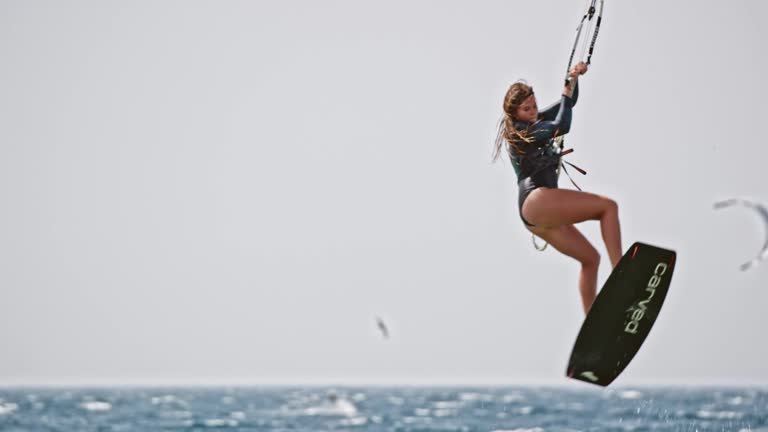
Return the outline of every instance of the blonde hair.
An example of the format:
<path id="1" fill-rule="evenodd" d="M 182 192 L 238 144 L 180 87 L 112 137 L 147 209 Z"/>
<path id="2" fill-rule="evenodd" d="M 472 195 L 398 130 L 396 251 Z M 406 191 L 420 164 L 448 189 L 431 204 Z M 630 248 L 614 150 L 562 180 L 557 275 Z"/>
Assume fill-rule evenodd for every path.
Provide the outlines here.
<path id="1" fill-rule="evenodd" d="M 500 121 L 494 149 L 493 158 L 494 161 L 498 159 L 502 148 L 506 142 L 508 152 L 514 152 L 518 154 L 524 154 L 523 146 L 532 141 L 524 130 L 519 130 L 515 128 L 515 122 L 519 121 L 516 117 L 517 110 L 525 100 L 534 94 L 532 87 L 523 81 L 518 81 L 510 86 L 505 96 L 503 104 L 504 117 Z"/>

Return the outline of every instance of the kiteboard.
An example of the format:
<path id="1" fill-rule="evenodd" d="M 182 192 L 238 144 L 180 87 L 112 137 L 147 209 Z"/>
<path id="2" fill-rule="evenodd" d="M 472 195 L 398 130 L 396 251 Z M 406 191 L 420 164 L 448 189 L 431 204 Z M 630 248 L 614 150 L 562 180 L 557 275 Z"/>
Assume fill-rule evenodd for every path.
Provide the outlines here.
<path id="1" fill-rule="evenodd" d="M 676 252 L 658 247 L 638 242 L 632 245 L 620 260 L 594 301 L 583 323 L 573 348 L 566 372 L 567 377 L 606 387 L 616 379 L 634 357 L 645 340 L 657 318 L 669 288 L 675 264 Z"/>

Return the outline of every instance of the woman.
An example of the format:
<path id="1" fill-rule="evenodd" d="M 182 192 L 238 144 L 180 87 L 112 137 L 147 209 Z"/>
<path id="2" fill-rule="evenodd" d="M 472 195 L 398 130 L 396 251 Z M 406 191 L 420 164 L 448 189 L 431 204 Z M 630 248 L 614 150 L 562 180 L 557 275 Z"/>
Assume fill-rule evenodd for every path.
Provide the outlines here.
<path id="1" fill-rule="evenodd" d="M 585 314 L 596 297 L 599 254 L 586 238 L 573 225 L 588 220 L 600 220 L 602 234 L 612 266 L 615 267 L 622 255 L 621 238 L 617 204 L 612 200 L 602 196 L 574 190 L 557 189 L 557 170 L 560 164 L 560 156 L 550 144 L 554 137 L 568 133 L 570 128 L 572 109 L 578 97 L 578 76 L 587 72 L 587 65 L 580 62 L 571 69 L 559 103 L 539 112 L 532 88 L 523 82 L 515 82 L 506 93 L 503 105 L 505 115 L 499 127 L 494 158 L 497 159 L 503 146 L 506 146 L 518 178 L 520 216 L 527 229 L 550 244 L 560 252 L 579 261 L 581 268 L 578 284 Z"/>

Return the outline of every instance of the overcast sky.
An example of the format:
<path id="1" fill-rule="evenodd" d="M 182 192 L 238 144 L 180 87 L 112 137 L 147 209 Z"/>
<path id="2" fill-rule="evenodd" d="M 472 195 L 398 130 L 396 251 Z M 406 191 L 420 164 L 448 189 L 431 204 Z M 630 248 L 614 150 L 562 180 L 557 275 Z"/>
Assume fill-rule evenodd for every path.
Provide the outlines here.
<path id="1" fill-rule="evenodd" d="M 0 1 L 0 384 L 113 383 L 489 383 L 550 382 L 566 384 L 565 366 L 583 317 L 577 286 L 578 264 L 552 250 L 537 253 L 517 213 L 517 182 L 508 161 L 490 162 L 505 89 L 521 77 L 533 85 L 541 106 L 557 100 L 583 0 L 438 1 L 280 0 L 234 1 Z M 768 383 L 765 311 L 768 304 L 768 262 L 741 273 L 738 266 L 757 254 L 767 230 L 754 211 L 742 208 L 712 209 L 715 201 L 738 196 L 767 203 L 765 127 L 768 66 L 765 56 L 767 2 L 750 0 L 716 1 L 608 0 L 591 69 L 583 79 L 568 146 L 577 150 L 567 158 L 590 173 L 574 179 L 586 190 L 612 197 L 619 203 L 625 248 L 638 240 L 678 251 L 677 266 L 665 306 L 646 343 L 616 383 Z M 608 261 L 596 221 L 580 225 L 604 257 L 599 284 L 609 275 Z M 392 338 L 384 342 L 375 327 L 376 315 L 387 321 Z"/>

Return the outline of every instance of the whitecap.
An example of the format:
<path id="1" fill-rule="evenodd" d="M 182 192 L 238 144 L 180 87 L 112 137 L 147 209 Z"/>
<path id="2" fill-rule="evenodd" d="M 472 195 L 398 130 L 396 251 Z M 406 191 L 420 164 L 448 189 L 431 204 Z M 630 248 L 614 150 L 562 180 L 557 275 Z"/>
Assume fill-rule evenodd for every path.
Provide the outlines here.
<path id="1" fill-rule="evenodd" d="M 112 406 L 110 403 L 101 401 L 87 401 L 80 404 L 82 408 L 88 411 L 95 412 L 102 412 L 111 410 Z"/>
<path id="2" fill-rule="evenodd" d="M 162 396 L 152 396 L 150 400 L 151 404 L 156 405 L 160 404 L 169 403 L 175 400 L 175 396 L 171 395 L 166 395 Z"/>
<path id="3" fill-rule="evenodd" d="M 625 390 L 627 391 L 622 391 L 619 393 L 619 397 L 623 399 L 638 399 L 642 397 L 643 396 L 641 392 L 634 390 Z"/>
<path id="4" fill-rule="evenodd" d="M 18 405 L 14 403 L 7 403 L 0 401 L 0 415 L 8 415 L 12 413 L 18 409 Z"/>
<path id="5" fill-rule="evenodd" d="M 475 401 L 477 400 L 488 401 L 492 400 L 492 396 L 484 394 L 473 392 L 463 392 L 465 393 L 460 393 L 459 398 L 462 401 Z"/>
<path id="6" fill-rule="evenodd" d="M 344 399 L 338 399 L 334 402 L 331 402 L 321 405 L 305 409 L 304 413 L 308 415 L 329 416 L 341 416 L 352 417 L 356 415 L 358 411 L 354 404 Z"/>
<path id="7" fill-rule="evenodd" d="M 240 411 L 236 411 L 231 413 L 230 412 L 230 417 L 239 420 L 243 420 L 246 418 L 246 414 L 244 412 Z"/>
<path id="8" fill-rule="evenodd" d="M 712 419 L 710 418 L 719 419 L 735 419 L 743 417 L 743 413 L 739 412 L 731 411 L 716 411 L 704 410 L 700 410 L 696 413 L 699 418 Z"/>
<path id="9" fill-rule="evenodd" d="M 457 401 L 437 401 L 432 404 L 437 408 L 440 409 L 453 409 L 457 408 L 461 406 L 461 403 Z"/>
<path id="10" fill-rule="evenodd" d="M 339 423 L 344 426 L 361 426 L 366 424 L 368 420 L 364 417 L 353 417 L 351 418 L 347 418 L 340 421 Z"/>
<path id="11" fill-rule="evenodd" d="M 402 422 L 406 424 L 418 424 L 431 423 L 433 418 L 429 417 L 417 417 L 407 416 L 402 419 Z"/>
<path id="12" fill-rule="evenodd" d="M 170 405 L 175 406 L 188 407 L 188 404 L 184 400 L 180 399 L 173 395 L 169 395 L 157 396 L 151 398 L 151 403 L 154 405 Z"/>
<path id="13" fill-rule="evenodd" d="M 418 408 L 414 409 L 414 414 L 417 416 L 423 417 L 427 417 L 430 416 L 430 411 L 429 409 L 421 408 Z"/>
<path id="14" fill-rule="evenodd" d="M 508 403 L 526 400 L 524 396 L 518 393 L 511 393 L 513 394 L 508 394 L 503 396 L 502 400 L 504 403 Z"/>
<path id="15" fill-rule="evenodd" d="M 524 406 L 516 410 L 522 415 L 527 415 L 534 411 L 532 406 Z"/>
<path id="16" fill-rule="evenodd" d="M 335 403 L 331 404 L 331 408 L 338 413 L 342 415 L 351 417 L 356 415 L 359 412 L 354 404 L 344 399 L 338 399 Z"/>
<path id="17" fill-rule="evenodd" d="M 539 427 L 536 427 L 532 428 L 520 428 L 508 430 L 495 430 L 491 432 L 544 432 L 544 429 L 543 429 Z"/>
<path id="18" fill-rule="evenodd" d="M 236 427 L 240 424 L 236 420 L 230 419 L 208 419 L 203 421 L 204 426 L 213 428 L 222 427 Z"/>

